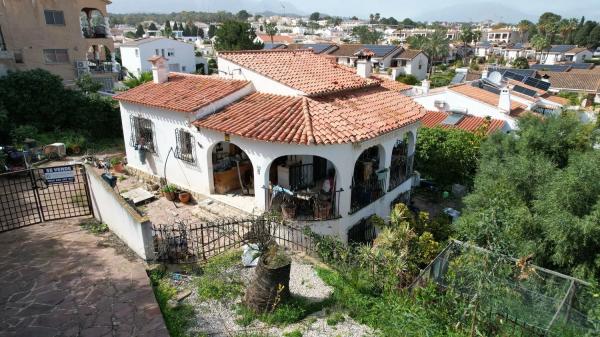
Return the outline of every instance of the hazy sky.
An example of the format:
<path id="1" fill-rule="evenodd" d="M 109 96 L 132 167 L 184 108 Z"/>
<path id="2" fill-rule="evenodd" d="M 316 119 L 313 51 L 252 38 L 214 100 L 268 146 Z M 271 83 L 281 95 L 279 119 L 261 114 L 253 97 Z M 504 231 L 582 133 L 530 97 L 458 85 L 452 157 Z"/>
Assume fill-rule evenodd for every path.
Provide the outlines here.
<path id="1" fill-rule="evenodd" d="M 551 11 L 569 17 L 579 17 L 583 15 L 594 20 L 600 19 L 600 0 L 579 0 L 573 1 L 551 0 L 504 0 L 500 1 L 480 0 L 420 0 L 416 1 L 404 0 L 305 0 L 299 1 L 287 0 L 139 0 L 113 0 L 108 10 L 114 13 L 137 12 L 168 12 L 185 10 L 214 11 L 221 10 L 236 11 L 243 8 L 253 11 L 275 10 L 282 11 L 282 2 L 289 12 L 296 11 L 304 14 L 316 11 L 338 16 L 350 16 L 355 15 L 365 18 L 370 13 L 378 12 L 385 17 L 392 16 L 399 18 L 409 17 L 424 20 L 439 20 L 443 18 L 450 20 L 460 20 L 471 19 L 475 21 L 486 19 L 511 21 L 523 17 L 531 19 L 536 18 L 545 11 Z"/>

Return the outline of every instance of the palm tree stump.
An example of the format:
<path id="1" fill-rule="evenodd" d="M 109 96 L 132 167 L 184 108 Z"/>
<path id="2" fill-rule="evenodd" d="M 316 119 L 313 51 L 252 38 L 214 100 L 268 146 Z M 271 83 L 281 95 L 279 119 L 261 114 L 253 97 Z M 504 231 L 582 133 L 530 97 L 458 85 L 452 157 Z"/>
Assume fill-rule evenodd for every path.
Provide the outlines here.
<path id="1" fill-rule="evenodd" d="M 244 298 L 244 304 L 250 309 L 257 313 L 272 312 L 280 303 L 285 302 L 290 296 L 289 286 L 291 266 L 291 260 L 278 245 L 271 245 L 267 251 L 260 258 L 255 270 L 255 279 L 251 282 L 246 291 Z"/>

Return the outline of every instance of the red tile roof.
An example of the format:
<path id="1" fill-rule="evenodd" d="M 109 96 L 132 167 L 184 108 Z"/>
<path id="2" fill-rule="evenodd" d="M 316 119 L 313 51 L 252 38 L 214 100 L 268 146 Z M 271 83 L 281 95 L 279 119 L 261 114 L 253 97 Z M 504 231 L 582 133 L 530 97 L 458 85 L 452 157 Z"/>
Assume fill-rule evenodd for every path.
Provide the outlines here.
<path id="1" fill-rule="evenodd" d="M 247 96 L 216 113 L 200 119 L 193 123 L 196 127 L 211 129 L 248 138 L 272 142 L 307 144 L 332 144 L 365 141 L 417 121 L 425 114 L 424 108 L 410 98 L 381 87 L 372 87 L 321 97 L 296 97 L 257 93 Z"/>
<path id="2" fill-rule="evenodd" d="M 466 115 L 457 123 L 453 125 L 443 124 L 442 123 L 450 114 L 445 112 L 433 111 L 427 111 L 425 115 L 421 120 L 423 127 L 429 127 L 456 128 L 467 131 L 473 132 L 483 127 L 487 128 L 486 134 L 490 134 L 503 128 L 505 124 L 505 120 L 489 119 L 467 115 Z"/>
<path id="3" fill-rule="evenodd" d="M 339 66 L 330 58 L 315 54 L 310 50 L 265 50 L 261 51 L 219 52 L 219 57 L 251 70 L 302 92 L 309 96 L 313 96 L 371 86 L 375 86 L 379 83 L 375 80 L 362 78 L 354 73 L 350 73 Z"/>
<path id="4" fill-rule="evenodd" d="M 499 95 L 493 93 L 477 87 L 475 87 L 469 84 L 458 84 L 460 85 L 450 86 L 448 88 L 453 91 L 474 99 L 493 106 L 498 106 L 499 100 Z M 527 108 L 526 106 L 518 102 L 511 100 L 511 114 L 519 114 Z"/>
<path id="5" fill-rule="evenodd" d="M 185 74 L 181 73 L 170 73 L 167 82 L 159 84 L 152 82 L 146 83 L 117 95 L 113 97 L 119 101 L 141 104 L 154 107 L 183 112 L 194 112 L 206 105 L 223 98 L 246 86 L 251 82 L 239 80 L 231 80 L 221 79 L 217 77 Z"/>
<path id="6" fill-rule="evenodd" d="M 283 35 L 274 35 L 273 38 L 273 43 L 283 43 L 287 44 L 295 42 L 294 41 L 292 37 Z M 265 43 L 271 43 L 271 38 L 272 37 L 267 34 L 257 34 L 257 37 Z"/>

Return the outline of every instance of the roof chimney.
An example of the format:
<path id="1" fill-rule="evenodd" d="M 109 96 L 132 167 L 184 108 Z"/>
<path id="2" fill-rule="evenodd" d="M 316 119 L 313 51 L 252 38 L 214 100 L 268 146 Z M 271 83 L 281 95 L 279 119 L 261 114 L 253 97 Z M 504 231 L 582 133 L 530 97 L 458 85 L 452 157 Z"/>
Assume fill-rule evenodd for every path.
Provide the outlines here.
<path id="1" fill-rule="evenodd" d="M 498 107 L 502 110 L 507 113 L 510 113 L 511 109 L 510 91 L 508 87 L 506 86 L 501 89 L 500 94 L 498 105 Z"/>
<path id="2" fill-rule="evenodd" d="M 487 79 L 488 77 L 489 72 L 488 69 L 484 69 L 481 74 L 481 78 L 483 79 Z"/>
<path id="3" fill-rule="evenodd" d="M 375 55 L 372 51 L 367 48 L 364 48 L 353 54 L 358 57 L 357 64 L 357 75 L 358 75 L 364 78 L 368 78 L 371 76 L 372 68 L 371 57 Z"/>
<path id="4" fill-rule="evenodd" d="M 163 57 L 158 55 L 154 55 L 148 60 L 152 65 L 153 82 L 157 84 L 164 83 L 168 81 L 168 71 L 166 63 L 167 59 Z"/>
<path id="5" fill-rule="evenodd" d="M 422 90 L 423 94 L 427 95 L 429 93 L 430 89 L 430 81 L 428 79 L 424 79 L 421 83 Z"/>

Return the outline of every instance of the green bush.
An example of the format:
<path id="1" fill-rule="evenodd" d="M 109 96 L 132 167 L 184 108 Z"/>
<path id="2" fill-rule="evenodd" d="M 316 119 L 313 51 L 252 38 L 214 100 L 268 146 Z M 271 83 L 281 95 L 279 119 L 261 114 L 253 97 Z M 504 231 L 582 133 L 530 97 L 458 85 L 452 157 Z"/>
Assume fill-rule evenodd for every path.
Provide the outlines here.
<path id="1" fill-rule="evenodd" d="M 412 75 L 400 74 L 396 79 L 396 81 L 410 85 L 415 85 L 420 82 L 418 80 L 414 75 Z"/>
<path id="2" fill-rule="evenodd" d="M 174 308 L 168 305 L 168 301 L 175 298 L 178 290 L 170 284 L 169 279 L 170 274 L 159 270 L 152 270 L 149 275 L 156 299 L 162 312 L 170 337 L 187 337 L 188 335 L 187 331 L 192 323 L 195 316 L 194 308 L 190 305 L 180 305 Z"/>

